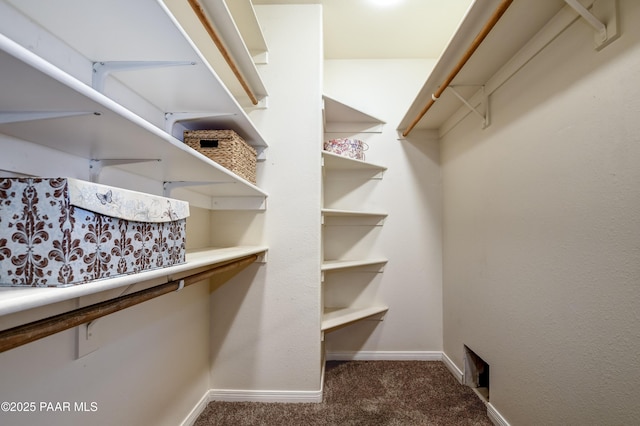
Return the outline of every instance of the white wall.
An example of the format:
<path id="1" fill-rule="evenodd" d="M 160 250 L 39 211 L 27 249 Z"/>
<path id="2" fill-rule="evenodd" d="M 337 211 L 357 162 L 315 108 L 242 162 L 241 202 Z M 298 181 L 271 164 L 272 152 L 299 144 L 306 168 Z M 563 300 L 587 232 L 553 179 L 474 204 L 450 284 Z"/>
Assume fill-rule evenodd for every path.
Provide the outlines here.
<path id="1" fill-rule="evenodd" d="M 320 5 L 270 5 L 255 7 L 269 48 L 269 64 L 261 67 L 260 72 L 269 92 L 268 109 L 252 111 L 250 116 L 270 145 L 266 162 L 262 164 L 258 179 L 261 187 L 268 192 L 267 209 L 264 213 L 217 212 L 212 215 L 214 223 L 221 221 L 229 226 L 213 236 L 214 243 L 225 243 L 229 236 L 247 225 L 253 230 L 240 237 L 242 242 L 269 245 L 268 261 L 264 267 L 247 269 L 233 280 L 215 291 L 211 297 L 212 310 L 211 379 L 213 389 L 237 390 L 242 397 L 249 398 L 263 390 L 276 391 L 280 399 L 309 397 L 317 399 L 320 395 L 320 300 L 319 295 L 320 243 L 320 217 L 318 209 L 320 197 L 320 162 L 322 51 L 322 15 Z"/>
<path id="2" fill-rule="evenodd" d="M 335 298 L 335 293 L 359 293 L 359 298 L 386 304 L 390 308 L 383 321 L 363 321 L 327 334 L 326 347 L 328 355 L 355 352 L 377 352 L 366 356 L 376 357 L 387 356 L 428 356 L 428 351 L 442 351 L 441 226 L 441 188 L 438 144 L 436 140 L 425 144 L 398 139 L 396 126 L 434 65 L 435 60 L 327 60 L 324 64 L 324 91 L 326 95 L 386 122 L 382 134 L 360 134 L 355 136 L 370 145 L 365 160 L 388 167 L 381 181 L 372 183 L 365 189 L 361 208 L 387 212 L 388 216 L 381 228 L 371 230 L 365 241 L 371 243 L 370 252 L 372 256 L 384 256 L 390 259 L 382 274 L 363 284 L 356 282 L 357 274 L 348 275 L 347 282 L 338 282 L 339 288 L 330 288 L 330 297 Z M 338 238 L 347 231 L 342 229 L 324 231 L 329 238 Z M 326 134 L 326 139 L 351 136 L 347 134 Z"/>
<path id="3" fill-rule="evenodd" d="M 444 351 L 462 369 L 463 345 L 467 345 L 490 365 L 490 402 L 512 425 L 621 425 L 636 424 L 640 416 L 640 339 L 638 323 L 640 268 L 640 103 L 640 2 L 625 0 L 619 2 L 623 36 L 599 53 L 592 49 L 593 29 L 578 20 L 491 97 L 492 126 L 482 131 L 476 116 L 469 116 L 442 139 L 444 214 Z"/>

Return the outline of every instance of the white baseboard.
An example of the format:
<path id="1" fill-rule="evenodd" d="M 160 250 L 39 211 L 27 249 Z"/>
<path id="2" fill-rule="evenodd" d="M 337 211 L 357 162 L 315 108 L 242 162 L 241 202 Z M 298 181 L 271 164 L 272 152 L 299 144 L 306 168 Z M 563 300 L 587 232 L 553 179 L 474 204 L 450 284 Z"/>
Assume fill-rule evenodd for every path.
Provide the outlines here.
<path id="1" fill-rule="evenodd" d="M 496 426 L 510 426 L 510 425 L 507 421 L 495 408 L 491 403 L 486 403 L 487 409 L 487 414 L 490 419 L 494 424 Z"/>
<path id="2" fill-rule="evenodd" d="M 241 401 L 258 402 L 312 403 L 322 402 L 323 394 L 323 389 L 316 391 L 275 391 L 235 390 L 220 390 L 212 389 L 208 390 L 181 424 L 181 426 L 192 426 L 199 416 L 203 412 L 210 401 L 222 401 L 237 402 Z M 359 351 L 355 352 L 330 352 L 326 354 L 326 360 L 331 361 L 367 360 L 407 360 L 430 361 L 442 361 L 455 378 L 462 384 L 463 373 L 444 352 L 436 351 Z M 495 408 L 491 403 L 486 403 L 488 416 L 495 426 L 511 426 L 506 420 Z"/>
<path id="3" fill-rule="evenodd" d="M 445 365 L 458 381 L 460 383 L 464 382 L 463 381 L 463 371 L 460 370 L 447 355 L 443 351 L 442 356 L 442 360 Z"/>
<path id="4" fill-rule="evenodd" d="M 260 391 L 252 390 L 235 390 L 213 389 L 208 392 L 209 401 L 222 401 L 237 402 L 241 401 L 248 402 L 273 402 L 296 403 L 317 403 L 322 402 L 322 390 L 312 391 L 278 391 L 264 390 Z"/>
<path id="5" fill-rule="evenodd" d="M 180 426 L 192 426 L 200 415 L 205 409 L 209 401 L 209 391 L 207 391 L 196 405 L 182 422 L 181 422 Z"/>
<path id="6" fill-rule="evenodd" d="M 393 360 L 397 361 L 406 360 L 433 361 L 442 361 L 442 352 L 438 351 L 361 351 L 349 352 L 345 351 L 343 352 L 328 352 L 326 355 L 326 360 L 331 361 L 350 361 L 361 360 L 370 361 Z"/>

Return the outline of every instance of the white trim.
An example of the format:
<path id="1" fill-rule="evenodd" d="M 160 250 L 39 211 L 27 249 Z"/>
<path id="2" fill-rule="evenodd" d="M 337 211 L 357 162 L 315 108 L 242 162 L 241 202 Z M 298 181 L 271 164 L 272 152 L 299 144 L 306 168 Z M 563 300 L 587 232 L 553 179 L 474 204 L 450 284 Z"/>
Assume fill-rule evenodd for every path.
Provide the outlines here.
<path id="1" fill-rule="evenodd" d="M 361 360 L 373 361 L 388 360 L 397 360 L 395 361 L 406 360 L 433 361 L 442 361 L 442 351 L 350 351 L 341 351 L 339 352 L 328 352 L 326 358 L 329 361 L 338 361 Z"/>
<path id="2" fill-rule="evenodd" d="M 463 380 L 463 371 L 461 371 L 449 357 L 443 351 L 442 356 L 442 361 L 452 374 L 458 381 L 458 382 L 462 384 Z"/>
<path id="3" fill-rule="evenodd" d="M 180 424 L 180 426 L 191 426 L 195 423 L 198 418 L 206 408 L 209 401 L 210 401 L 209 396 L 209 391 L 207 391 L 202 397 L 196 405 L 186 417 Z"/>
<path id="4" fill-rule="evenodd" d="M 208 394 L 209 401 L 245 402 L 272 402 L 295 403 L 317 403 L 322 402 L 322 390 L 312 391 L 300 391 L 250 390 L 237 390 L 211 389 Z"/>
<path id="5" fill-rule="evenodd" d="M 494 424 L 496 426 L 510 426 L 510 425 L 507 421 L 496 409 L 491 403 L 486 403 L 487 409 L 487 414 L 490 419 Z"/>

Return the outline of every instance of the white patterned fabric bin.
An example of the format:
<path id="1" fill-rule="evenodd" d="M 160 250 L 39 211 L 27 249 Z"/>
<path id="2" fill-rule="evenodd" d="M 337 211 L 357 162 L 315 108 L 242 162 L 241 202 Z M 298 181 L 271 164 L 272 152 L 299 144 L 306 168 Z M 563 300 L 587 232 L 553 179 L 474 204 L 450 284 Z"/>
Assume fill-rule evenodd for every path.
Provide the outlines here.
<path id="1" fill-rule="evenodd" d="M 190 216 L 188 202 L 67 178 L 0 178 L 0 286 L 39 287 L 63 287 L 185 263 L 186 217 Z"/>
<path id="2" fill-rule="evenodd" d="M 364 152 L 369 148 L 363 141 L 355 139 L 345 138 L 337 138 L 339 139 L 334 139 L 324 142 L 324 150 L 332 153 L 359 160 L 365 160 L 365 156 Z"/>

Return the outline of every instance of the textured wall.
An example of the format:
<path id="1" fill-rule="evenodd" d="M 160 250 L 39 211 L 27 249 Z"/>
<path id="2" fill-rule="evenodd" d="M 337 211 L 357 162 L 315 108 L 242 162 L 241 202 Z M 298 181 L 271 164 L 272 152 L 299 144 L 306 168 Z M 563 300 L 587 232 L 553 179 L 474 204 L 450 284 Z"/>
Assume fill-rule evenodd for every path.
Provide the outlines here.
<path id="1" fill-rule="evenodd" d="M 471 116 L 444 137 L 442 145 L 444 216 L 444 350 L 460 369 L 465 343 L 491 365 L 490 402 L 512 425 L 567 424 L 635 424 L 640 416 L 637 396 L 640 392 L 640 336 L 638 329 L 640 294 L 640 226 L 640 120 L 640 30 L 635 24 L 640 18 L 640 2 L 620 1 L 623 36 L 599 53 L 592 49 L 593 32 L 583 21 L 577 21 L 491 97 L 493 125 L 482 131 L 477 118 Z"/>

